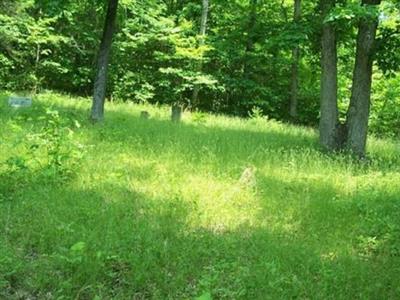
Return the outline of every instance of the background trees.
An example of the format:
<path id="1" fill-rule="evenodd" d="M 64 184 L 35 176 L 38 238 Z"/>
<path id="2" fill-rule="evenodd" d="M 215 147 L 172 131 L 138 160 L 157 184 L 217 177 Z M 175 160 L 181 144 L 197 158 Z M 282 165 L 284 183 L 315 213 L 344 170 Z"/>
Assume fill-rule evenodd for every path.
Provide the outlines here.
<path id="1" fill-rule="evenodd" d="M 293 121 L 297 120 L 298 114 L 297 109 L 298 111 L 298 93 L 299 81 L 298 77 L 300 58 L 301 53 L 300 50 L 300 43 L 293 47 L 292 54 L 292 65 L 291 84 L 290 111 L 290 115 Z M 301 0 L 294 0 L 294 13 L 293 22 L 296 27 L 300 25 L 301 17 Z"/>
<path id="2" fill-rule="evenodd" d="M 245 116 L 256 106 L 268 117 L 284 121 L 295 119 L 298 123 L 315 126 L 320 123 L 322 144 L 329 149 L 337 149 L 344 143 L 354 150 L 364 148 L 364 139 L 354 136 L 365 136 L 367 126 L 355 116 L 370 111 L 371 129 L 376 134 L 397 135 L 400 76 L 398 72 L 400 58 L 397 50 L 399 45 L 399 1 L 383 1 L 378 8 L 365 8 L 378 4 L 373 1 L 341 0 L 301 1 L 301 19 L 298 0 L 239 0 L 231 1 L 215 0 L 210 2 L 207 11 L 207 42 L 202 46 L 202 28 L 203 2 L 197 0 L 175 1 L 143 1 L 125 0 L 120 3 L 112 52 L 113 58 L 110 68 L 106 97 L 126 101 L 190 105 L 195 109 Z M 0 89 L 30 90 L 51 89 L 86 96 L 92 95 L 97 62 L 97 55 L 106 14 L 106 0 L 69 1 L 21 0 L 0 3 Z M 376 43 L 370 47 L 361 46 L 362 20 L 366 20 L 368 28 L 373 15 L 379 22 L 376 33 Z M 364 74 L 371 68 L 371 57 L 376 63 L 372 69 L 371 96 L 371 109 L 369 109 L 368 85 L 353 84 L 353 73 Z M 353 72 L 354 66 L 361 66 L 359 56 L 369 57 L 362 70 Z M 342 141 L 345 128 L 349 129 L 349 140 Z M 356 108 L 359 102 L 361 109 L 347 111 L 348 107 Z M 344 123 L 347 115 L 349 120 L 346 127 L 338 126 Z M 370 27 L 367 35 L 376 30 Z M 355 128 L 362 123 L 362 129 Z"/>

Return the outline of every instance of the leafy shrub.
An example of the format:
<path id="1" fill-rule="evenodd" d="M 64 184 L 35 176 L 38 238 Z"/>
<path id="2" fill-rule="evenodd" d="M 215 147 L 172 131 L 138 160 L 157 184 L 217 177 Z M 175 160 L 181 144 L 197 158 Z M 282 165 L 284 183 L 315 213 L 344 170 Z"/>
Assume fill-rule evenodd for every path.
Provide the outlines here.
<path id="1" fill-rule="evenodd" d="M 28 121 L 27 117 L 33 121 L 41 123 L 42 125 L 37 133 L 30 132 L 23 137 L 15 141 L 14 147 L 19 149 L 18 154 L 13 155 L 0 165 L 0 200 L 7 199 L 11 199 L 16 192 L 21 191 L 23 187 L 36 184 L 40 182 L 42 184 L 58 182 L 65 182 L 73 177 L 81 160 L 83 151 L 82 146 L 73 142 L 72 137 L 73 135 L 72 124 L 77 128 L 81 127 L 78 121 L 67 121 L 61 117 L 57 111 L 47 110 L 44 114 L 39 115 L 35 120 L 22 114 L 16 116 L 13 122 Z"/>
<path id="2" fill-rule="evenodd" d="M 400 130 L 400 76 L 396 76 L 391 78 L 381 79 L 376 82 L 374 89 L 373 102 L 371 116 L 371 128 L 372 132 L 380 136 L 400 136 Z"/>

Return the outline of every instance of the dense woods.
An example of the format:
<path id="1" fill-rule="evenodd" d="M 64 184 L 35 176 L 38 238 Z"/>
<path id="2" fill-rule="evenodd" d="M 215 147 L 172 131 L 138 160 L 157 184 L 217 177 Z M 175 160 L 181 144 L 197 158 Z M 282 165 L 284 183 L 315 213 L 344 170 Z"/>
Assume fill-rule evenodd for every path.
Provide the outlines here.
<path id="1" fill-rule="evenodd" d="M 246 116 L 256 107 L 270 118 L 315 126 L 320 122 L 322 144 L 329 148 L 340 148 L 344 142 L 357 152 L 362 152 L 367 129 L 366 116 L 370 112 L 371 77 L 372 87 L 371 129 L 375 134 L 398 135 L 399 121 L 399 5 L 398 1 L 345 1 L 323 0 L 319 1 L 244 1 L 133 1 L 120 2 L 107 86 L 107 99 L 168 104 L 178 103 L 191 109 Z M 0 85 L 1 89 L 34 91 L 49 89 L 80 95 L 92 95 L 94 83 L 102 80 L 96 73 L 102 60 L 106 64 L 107 48 L 102 42 L 100 54 L 99 49 L 104 27 L 104 38 L 108 39 L 113 28 L 104 26 L 107 15 L 108 1 L 3 1 L 0 10 Z M 346 133 L 338 128 L 347 114 Z M 102 93 L 96 84 L 96 99 Z M 116 7 L 118 1 L 111 1 L 110 6 Z"/>

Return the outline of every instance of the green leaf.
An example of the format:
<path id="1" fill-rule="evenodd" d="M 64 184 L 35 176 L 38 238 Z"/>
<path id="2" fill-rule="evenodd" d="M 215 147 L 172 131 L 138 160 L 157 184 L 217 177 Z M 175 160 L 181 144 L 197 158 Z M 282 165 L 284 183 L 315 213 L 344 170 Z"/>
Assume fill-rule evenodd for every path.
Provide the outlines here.
<path id="1" fill-rule="evenodd" d="M 195 300 L 212 300 L 212 297 L 210 292 L 207 292 L 203 294 L 199 297 L 195 298 Z"/>
<path id="2" fill-rule="evenodd" d="M 71 246 L 70 250 L 74 252 L 82 252 L 86 247 L 86 243 L 82 241 L 78 242 L 72 246 Z"/>

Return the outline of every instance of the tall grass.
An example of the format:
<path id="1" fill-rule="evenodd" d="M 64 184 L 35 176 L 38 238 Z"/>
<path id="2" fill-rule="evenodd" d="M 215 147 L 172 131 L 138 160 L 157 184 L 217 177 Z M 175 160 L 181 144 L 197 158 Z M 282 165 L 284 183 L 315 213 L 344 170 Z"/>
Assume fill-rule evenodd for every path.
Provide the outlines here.
<path id="1" fill-rule="evenodd" d="M 259 118 L 247 120 L 187 112 L 181 124 L 169 122 L 169 108 L 113 103 L 107 103 L 106 122 L 94 126 L 86 120 L 90 103 L 86 100 L 51 94 L 44 94 L 35 99 L 33 108 L 14 110 L 6 106 L 6 96 L 1 97 L 0 115 L 0 298 L 11 299 L 196 299 L 281 299 L 296 298 L 321 299 L 400 299 L 400 152 L 396 141 L 370 139 L 368 160 L 360 162 L 344 155 L 330 155 L 319 150 L 315 130 L 287 125 Z M 52 163 L 53 135 L 60 135 L 58 153 L 62 159 Z M 150 111 L 151 118 L 147 120 L 139 118 L 141 110 Z M 54 120 L 54 111 L 59 112 L 56 127 L 48 127 Z M 43 133 L 47 128 L 54 128 L 47 135 Z"/>

